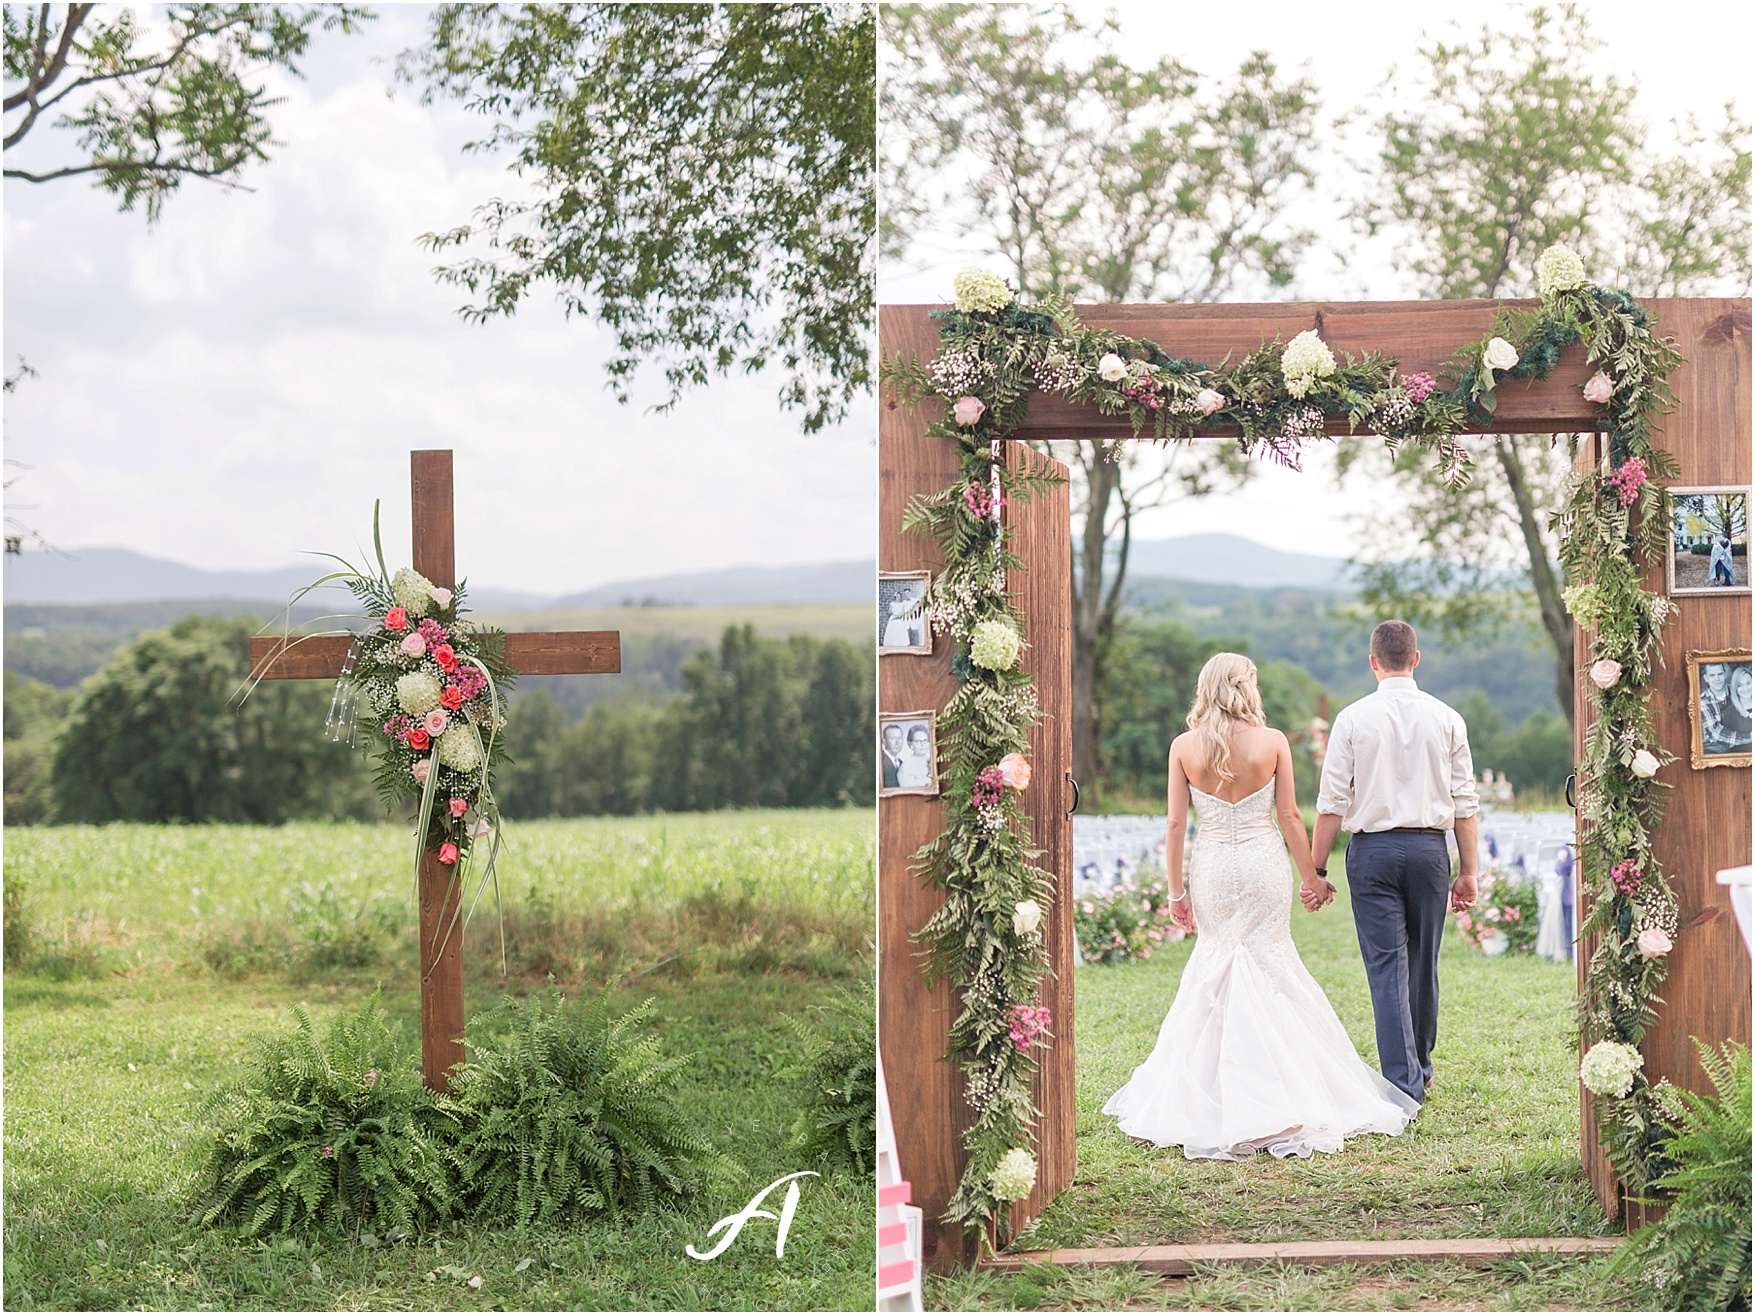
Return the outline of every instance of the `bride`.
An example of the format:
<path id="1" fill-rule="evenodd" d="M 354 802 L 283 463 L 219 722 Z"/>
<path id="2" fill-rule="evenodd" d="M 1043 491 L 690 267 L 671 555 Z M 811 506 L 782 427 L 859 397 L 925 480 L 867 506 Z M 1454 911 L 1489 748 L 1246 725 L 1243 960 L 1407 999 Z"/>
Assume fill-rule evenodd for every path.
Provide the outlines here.
<path id="1" fill-rule="evenodd" d="M 1362 1061 L 1323 992 L 1302 964 L 1289 934 L 1294 861 L 1301 875 L 1300 900 L 1313 912 L 1333 898 L 1333 887 L 1317 874 L 1295 796 L 1289 742 L 1281 732 L 1266 728 L 1253 661 L 1237 653 L 1217 653 L 1202 667 L 1188 727 L 1170 749 L 1166 859 L 1174 922 L 1200 934 L 1152 1053 L 1103 1107 L 1127 1135 L 1163 1146 L 1182 1145 L 1184 1157 L 1232 1160 L 1264 1150 L 1280 1157 L 1339 1151 L 1349 1137 L 1369 1132 L 1397 1135 L 1417 1112 L 1417 1104 Z M 1200 821 L 1184 883 L 1182 853 L 1191 796 Z"/>

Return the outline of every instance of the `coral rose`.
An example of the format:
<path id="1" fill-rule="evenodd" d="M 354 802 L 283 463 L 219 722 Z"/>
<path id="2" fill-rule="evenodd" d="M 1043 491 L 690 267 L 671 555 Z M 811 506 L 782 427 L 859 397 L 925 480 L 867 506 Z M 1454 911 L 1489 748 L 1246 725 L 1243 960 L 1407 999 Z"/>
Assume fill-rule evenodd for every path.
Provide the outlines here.
<path id="1" fill-rule="evenodd" d="M 1027 788 L 1031 778 L 1031 768 L 1027 760 L 1020 754 L 1014 752 L 1003 756 L 997 764 L 1003 783 L 1009 788 L 1020 790 Z"/>
<path id="2" fill-rule="evenodd" d="M 430 746 L 430 735 L 424 728 L 417 726 L 410 729 L 407 734 L 408 745 L 414 750 L 425 752 Z"/>
<path id="3" fill-rule="evenodd" d="M 438 861 L 444 865 L 451 865 L 456 863 L 459 856 L 459 850 L 456 844 L 449 842 L 445 842 L 440 847 L 437 854 Z"/>
<path id="4" fill-rule="evenodd" d="M 454 649 L 449 644 L 441 643 L 432 650 L 432 656 L 434 660 L 443 670 L 450 671 L 454 670 L 458 664 Z"/>
<path id="5" fill-rule="evenodd" d="M 449 808 L 452 818 L 462 818 L 468 810 L 469 805 L 466 799 L 454 796 L 449 799 Z"/>
<path id="6" fill-rule="evenodd" d="M 462 691 L 455 686 L 448 686 L 441 691 L 440 700 L 443 707 L 452 711 L 460 709 L 465 701 Z"/>
<path id="7" fill-rule="evenodd" d="M 408 620 L 406 608 L 397 606 L 390 609 L 386 614 L 384 620 L 385 627 L 392 631 L 400 632 L 407 628 Z"/>
<path id="8" fill-rule="evenodd" d="M 954 419 L 957 424 L 965 427 L 975 425 L 988 408 L 979 398 L 966 394 L 955 402 L 952 409 Z"/>

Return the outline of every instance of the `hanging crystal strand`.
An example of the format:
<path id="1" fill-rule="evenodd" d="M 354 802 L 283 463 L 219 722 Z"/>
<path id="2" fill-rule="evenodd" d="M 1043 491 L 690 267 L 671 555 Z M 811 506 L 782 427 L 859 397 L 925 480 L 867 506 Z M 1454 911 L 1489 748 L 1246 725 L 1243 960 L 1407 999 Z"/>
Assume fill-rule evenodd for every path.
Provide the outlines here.
<path id="1" fill-rule="evenodd" d="M 345 738 L 352 742 L 351 720 L 357 701 L 357 694 L 353 687 L 351 677 L 357 657 L 360 641 L 356 637 L 350 645 L 346 655 L 332 695 L 331 705 L 325 722 L 325 729 L 331 742 L 339 742 Z"/>

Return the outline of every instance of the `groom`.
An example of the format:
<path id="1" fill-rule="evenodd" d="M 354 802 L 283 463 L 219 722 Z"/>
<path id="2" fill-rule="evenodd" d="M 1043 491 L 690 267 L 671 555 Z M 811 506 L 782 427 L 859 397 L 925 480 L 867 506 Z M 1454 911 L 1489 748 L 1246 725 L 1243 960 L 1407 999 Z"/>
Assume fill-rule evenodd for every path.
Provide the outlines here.
<path id="1" fill-rule="evenodd" d="M 1420 660 L 1414 628 L 1402 620 L 1378 623 L 1371 635 L 1369 663 L 1378 683 L 1376 692 L 1342 709 L 1335 717 L 1322 769 L 1313 842 L 1316 872 L 1326 881 L 1327 859 L 1339 832 L 1349 833 L 1346 864 L 1356 928 L 1373 1002 L 1380 1067 L 1384 1077 L 1420 1103 L 1433 1083 L 1431 1053 L 1436 1040 L 1439 1000 L 1437 965 L 1447 912 L 1471 908 L 1477 899 L 1477 798 L 1466 726 L 1461 716 L 1438 699 L 1419 690 L 1412 675 Z M 1460 857 L 1460 872 L 1452 883 L 1445 833 L 1454 830 Z M 1333 897 L 1332 885 L 1322 892 L 1305 892 L 1305 904 L 1313 911 Z"/>

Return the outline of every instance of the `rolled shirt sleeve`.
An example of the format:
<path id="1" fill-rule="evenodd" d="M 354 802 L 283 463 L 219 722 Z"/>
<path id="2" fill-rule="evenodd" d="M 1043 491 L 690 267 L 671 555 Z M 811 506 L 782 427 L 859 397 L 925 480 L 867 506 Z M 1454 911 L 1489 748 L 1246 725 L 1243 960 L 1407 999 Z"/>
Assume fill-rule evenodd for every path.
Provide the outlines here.
<path id="1" fill-rule="evenodd" d="M 1479 799 L 1472 766 L 1472 755 L 1468 740 L 1466 721 L 1452 710 L 1452 744 L 1450 758 L 1449 784 L 1455 819 L 1475 816 L 1479 810 Z"/>
<path id="2" fill-rule="evenodd" d="M 1343 709 L 1335 718 L 1322 766 L 1316 807 L 1318 813 L 1347 817 L 1352 805 L 1354 796 L 1354 754 L 1350 720 Z"/>

